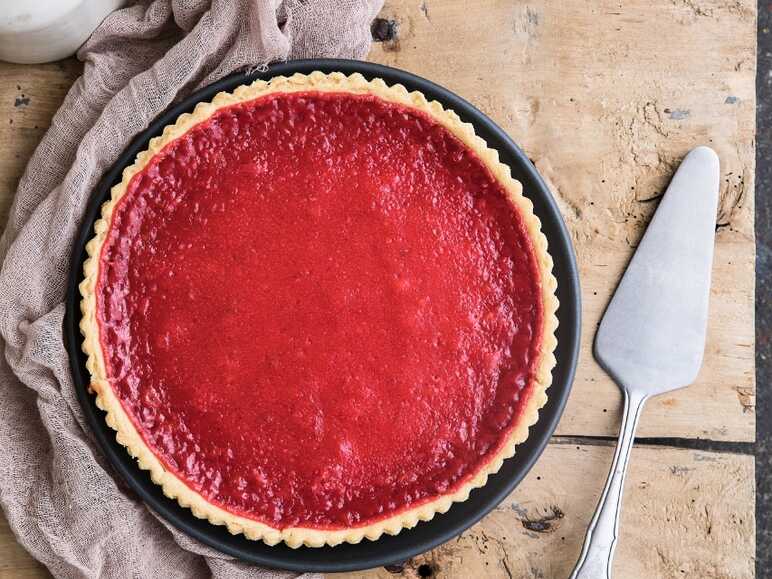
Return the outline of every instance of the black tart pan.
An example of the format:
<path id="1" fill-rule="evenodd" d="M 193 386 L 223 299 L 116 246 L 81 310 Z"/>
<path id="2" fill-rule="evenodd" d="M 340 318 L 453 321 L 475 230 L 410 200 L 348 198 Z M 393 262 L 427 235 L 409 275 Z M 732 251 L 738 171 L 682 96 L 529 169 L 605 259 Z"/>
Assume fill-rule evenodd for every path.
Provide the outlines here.
<path id="1" fill-rule="evenodd" d="M 453 538 L 478 521 L 501 502 L 527 474 L 546 446 L 560 418 L 571 388 L 579 349 L 580 329 L 580 289 L 576 263 L 571 240 L 554 199 L 530 160 L 502 129 L 471 104 L 441 86 L 407 72 L 375 64 L 350 60 L 316 59 L 275 64 L 264 71 L 234 74 L 201 89 L 163 113 L 133 140 L 95 189 L 75 242 L 67 291 L 64 336 L 77 393 L 95 438 L 108 459 L 133 490 L 160 516 L 192 537 L 222 552 L 242 560 L 263 566 L 298 571 L 337 572 L 357 570 L 398 563 L 431 549 Z M 79 284 L 83 277 L 83 263 L 86 257 L 85 244 L 93 235 L 93 226 L 102 203 L 108 198 L 111 187 L 120 181 L 123 169 L 134 162 L 137 153 L 146 149 L 151 138 L 158 135 L 182 113 L 189 112 L 201 101 L 210 101 L 218 92 L 229 91 L 255 80 L 296 73 L 309 73 L 316 70 L 327 72 L 360 73 L 367 78 L 381 77 L 387 84 L 401 83 L 409 90 L 416 90 L 452 109 L 464 120 L 473 124 L 477 133 L 499 152 L 501 160 L 511 167 L 513 176 L 522 182 L 525 195 L 531 199 L 548 240 L 558 284 L 557 295 L 560 300 L 557 357 L 547 405 L 540 411 L 540 419 L 530 430 L 529 437 L 484 487 L 473 491 L 467 501 L 453 505 L 449 511 L 396 536 L 384 536 L 376 541 L 363 540 L 359 545 L 345 544 L 334 547 L 291 549 L 283 544 L 272 546 L 230 534 L 225 528 L 194 517 L 190 510 L 167 498 L 115 439 L 115 433 L 105 422 L 104 413 L 96 407 L 94 397 L 88 392 L 89 376 L 81 349 Z"/>

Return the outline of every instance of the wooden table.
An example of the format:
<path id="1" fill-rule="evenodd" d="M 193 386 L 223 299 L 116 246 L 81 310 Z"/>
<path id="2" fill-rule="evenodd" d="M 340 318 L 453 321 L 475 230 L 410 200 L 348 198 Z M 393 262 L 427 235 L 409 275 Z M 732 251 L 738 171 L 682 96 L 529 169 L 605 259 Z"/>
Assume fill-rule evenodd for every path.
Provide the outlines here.
<path id="1" fill-rule="evenodd" d="M 676 164 L 692 146 L 707 143 L 718 151 L 722 164 L 722 182 L 708 341 L 703 370 L 694 386 L 650 402 L 643 417 L 627 485 L 621 539 L 614 569 L 620 577 L 748 578 L 754 576 L 754 458 L 748 454 L 754 435 L 754 257 L 753 212 L 756 34 L 754 0 L 533 1 L 529 4 L 487 0 L 475 4 L 445 0 L 388 0 L 380 16 L 396 25 L 380 27 L 395 36 L 373 45 L 369 59 L 412 71 L 443 84 L 469 100 L 501 124 L 528 153 L 552 189 L 572 233 L 581 270 L 585 320 L 581 361 L 568 408 L 548 449 L 529 476 L 502 505 L 462 537 L 398 568 L 374 570 L 346 577 L 566 577 L 573 564 L 608 470 L 620 415 L 620 393 L 593 360 L 590 348 L 597 322 Z M 40 66 L 0 65 L 0 221 L 4 222 L 22 169 L 70 85 L 80 73 L 79 62 L 68 61 Z M 15 542 L 6 524 L 0 522 L 0 577 L 38 577 L 46 574 Z"/>

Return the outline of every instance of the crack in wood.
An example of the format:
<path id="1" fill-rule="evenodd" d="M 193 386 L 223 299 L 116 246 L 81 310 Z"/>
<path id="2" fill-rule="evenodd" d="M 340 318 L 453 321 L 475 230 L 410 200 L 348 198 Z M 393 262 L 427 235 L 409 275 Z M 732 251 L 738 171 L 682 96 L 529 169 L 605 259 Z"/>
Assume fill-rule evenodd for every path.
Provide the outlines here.
<path id="1" fill-rule="evenodd" d="M 396 41 L 398 36 L 398 31 L 399 25 L 397 21 L 392 19 L 386 19 L 381 17 L 374 19 L 371 25 L 371 33 L 373 41 L 386 43 Z"/>
<path id="2" fill-rule="evenodd" d="M 560 521 L 565 517 L 563 510 L 556 506 L 547 507 L 550 511 L 543 516 L 536 518 L 527 518 L 521 519 L 521 525 L 527 530 L 536 533 L 551 533 L 558 529 L 560 525 Z"/>
<path id="3" fill-rule="evenodd" d="M 659 437 L 635 437 L 636 446 L 660 446 L 681 449 L 697 450 L 722 454 L 755 455 L 755 443 L 749 442 L 738 442 L 718 440 L 703 438 Z M 553 435 L 550 440 L 550 444 L 563 445 L 608 446 L 616 446 L 617 437 L 611 436 L 581 435 Z"/>
<path id="4" fill-rule="evenodd" d="M 509 579 L 513 579 L 513 575 L 508 562 L 508 556 L 506 552 L 507 551 L 504 551 L 505 555 L 501 558 L 501 562 L 504 569 Z"/>
<path id="5" fill-rule="evenodd" d="M 428 7 L 427 0 L 423 0 L 420 5 L 419 8 L 426 20 L 430 23 L 432 22 L 429 13 Z"/>

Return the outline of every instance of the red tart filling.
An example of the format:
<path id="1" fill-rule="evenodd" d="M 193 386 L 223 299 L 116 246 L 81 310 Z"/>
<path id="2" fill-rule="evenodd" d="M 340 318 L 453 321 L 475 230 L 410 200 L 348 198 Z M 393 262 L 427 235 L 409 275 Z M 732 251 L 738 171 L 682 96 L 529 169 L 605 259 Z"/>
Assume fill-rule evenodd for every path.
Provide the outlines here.
<path id="1" fill-rule="evenodd" d="M 374 97 L 340 93 L 309 92 L 273 95 L 225 108 L 165 147 L 132 180 L 116 207 L 100 257 L 96 294 L 97 320 L 110 385 L 144 440 L 166 468 L 210 502 L 230 512 L 282 529 L 296 526 L 329 529 L 366 525 L 454 491 L 476 474 L 504 444 L 532 390 L 542 341 L 543 309 L 539 268 L 524 222 L 502 186 L 473 151 L 427 114 Z"/>

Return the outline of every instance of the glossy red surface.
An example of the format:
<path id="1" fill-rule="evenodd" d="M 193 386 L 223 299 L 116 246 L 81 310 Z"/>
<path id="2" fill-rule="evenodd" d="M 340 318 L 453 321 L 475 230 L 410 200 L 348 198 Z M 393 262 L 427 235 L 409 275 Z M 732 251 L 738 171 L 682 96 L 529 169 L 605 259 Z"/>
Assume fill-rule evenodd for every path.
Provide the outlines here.
<path id="1" fill-rule="evenodd" d="M 366 95 L 308 93 L 269 97 L 225 109 L 169 145 L 135 176 L 115 209 L 112 226 L 102 250 L 97 291 L 97 316 L 111 385 L 148 445 L 166 466 L 207 499 L 232 512 L 282 528 L 290 526 L 337 528 L 370 523 L 449 492 L 475 474 L 512 428 L 529 393 L 541 339 L 542 309 L 538 269 L 522 220 L 486 167 L 455 137 L 426 115 Z"/>

